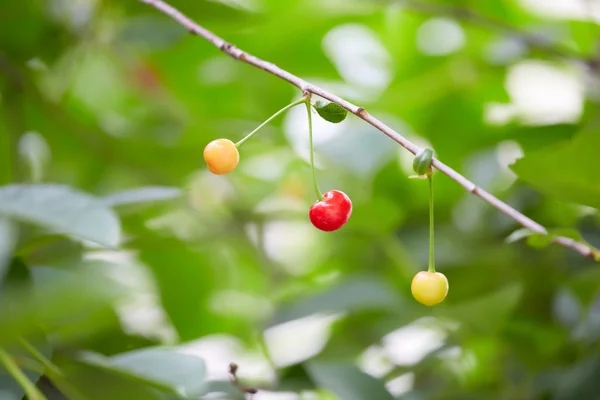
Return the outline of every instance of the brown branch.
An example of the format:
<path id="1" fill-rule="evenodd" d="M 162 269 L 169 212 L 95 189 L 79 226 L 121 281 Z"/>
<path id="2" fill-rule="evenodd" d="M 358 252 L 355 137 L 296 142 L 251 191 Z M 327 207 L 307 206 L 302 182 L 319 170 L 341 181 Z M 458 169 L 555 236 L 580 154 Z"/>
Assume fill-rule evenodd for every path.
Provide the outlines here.
<path id="1" fill-rule="evenodd" d="M 381 121 L 368 113 L 365 109 L 349 102 L 286 71 L 271 63 L 258 58 L 234 46 L 196 23 L 173 7 L 160 0 L 139 0 L 153 7 L 172 18 L 187 29 L 192 34 L 197 35 L 203 38 L 225 53 L 238 60 L 263 70 L 292 84 L 302 91 L 314 94 L 338 104 L 347 110 L 379 130 L 413 154 L 417 154 L 421 149 Z M 473 183 L 450 167 L 435 158 L 431 165 L 458 183 L 468 191 L 484 200 L 531 231 L 542 234 L 548 234 L 547 229 Z M 586 257 L 593 259 L 600 256 L 597 250 L 585 244 L 577 242 L 565 237 L 554 237 L 553 242 L 571 249 Z"/>
<path id="2" fill-rule="evenodd" d="M 259 391 L 255 388 L 248 387 L 240 383 L 237 376 L 238 365 L 234 363 L 230 363 L 228 372 L 230 381 L 237 389 L 245 395 L 247 394 L 249 396 L 248 399 L 251 400 L 254 394 L 255 394 Z"/>

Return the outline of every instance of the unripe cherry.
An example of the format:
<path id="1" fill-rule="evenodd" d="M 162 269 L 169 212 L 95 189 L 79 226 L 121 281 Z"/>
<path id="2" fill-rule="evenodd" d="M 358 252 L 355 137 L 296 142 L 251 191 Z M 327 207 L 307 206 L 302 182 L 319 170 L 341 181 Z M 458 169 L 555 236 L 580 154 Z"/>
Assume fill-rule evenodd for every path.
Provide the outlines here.
<path id="1" fill-rule="evenodd" d="M 431 306 L 441 303 L 446 298 L 449 288 L 448 279 L 441 273 L 437 272 L 421 271 L 415 275 L 412 281 L 411 290 L 413 297 L 419 302 L 427 306 Z"/>
<path id="2" fill-rule="evenodd" d="M 430 170 L 433 158 L 433 149 L 429 147 L 423 149 L 418 153 L 416 155 L 413 161 L 413 168 L 417 175 L 422 176 L 428 174 Z"/>
<path id="3" fill-rule="evenodd" d="M 239 153 L 234 143 L 228 139 L 216 139 L 207 145 L 204 150 L 204 159 L 208 168 L 213 174 L 220 175 L 226 174 L 232 172 L 237 166 L 239 162 Z"/>

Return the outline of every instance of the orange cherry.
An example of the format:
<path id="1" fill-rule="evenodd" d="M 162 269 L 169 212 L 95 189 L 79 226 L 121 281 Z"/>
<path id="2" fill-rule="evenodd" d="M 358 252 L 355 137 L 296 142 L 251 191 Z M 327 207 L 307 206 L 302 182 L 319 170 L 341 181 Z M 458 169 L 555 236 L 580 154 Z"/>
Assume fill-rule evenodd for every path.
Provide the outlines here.
<path id="1" fill-rule="evenodd" d="M 207 145 L 204 150 L 204 159 L 209 169 L 213 174 L 220 175 L 226 174 L 232 172 L 237 166 L 239 162 L 239 152 L 235 145 L 231 140 L 225 139 L 216 139 Z"/>

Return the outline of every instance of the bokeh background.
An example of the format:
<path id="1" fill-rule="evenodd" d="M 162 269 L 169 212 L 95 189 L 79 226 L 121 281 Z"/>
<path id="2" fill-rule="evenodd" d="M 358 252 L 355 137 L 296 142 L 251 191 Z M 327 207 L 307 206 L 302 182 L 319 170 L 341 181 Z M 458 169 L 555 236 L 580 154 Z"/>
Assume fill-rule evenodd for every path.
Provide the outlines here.
<path id="1" fill-rule="evenodd" d="M 600 265 L 571 251 L 539 240 L 505 241 L 520 226 L 440 173 L 435 174 L 436 267 L 448 277 L 451 291 L 443 305 L 423 307 L 410 296 L 410 279 L 428 264 L 428 188 L 424 181 L 409 179 L 413 155 L 353 115 L 337 125 L 313 115 L 320 189 L 339 189 L 351 196 L 355 211 L 346 227 L 330 234 L 312 228 L 306 214 L 315 198 L 310 177 L 306 111 L 298 106 L 275 120 L 242 148 L 240 166 L 229 176 L 211 176 L 204 164 L 201 151 L 210 140 L 223 137 L 236 141 L 302 93 L 286 82 L 231 58 L 150 7 L 136 1 L 82 0 L 0 0 L 0 272 L 0 345 L 50 399 L 108 399 L 245 398 L 228 381 L 228 363 L 237 362 L 242 383 L 261 388 L 254 400 L 598 399 L 600 386 Z M 589 0 L 370 0 L 174 0 L 170 3 L 229 42 L 360 105 L 420 146 L 431 145 L 439 158 L 487 190 L 549 228 L 600 246 L 600 187 L 599 72 L 600 2 Z M 22 399 L 23 392 L 2 365 L 0 399 Z M 24 338 L 53 362 L 54 368 L 17 344 Z"/>

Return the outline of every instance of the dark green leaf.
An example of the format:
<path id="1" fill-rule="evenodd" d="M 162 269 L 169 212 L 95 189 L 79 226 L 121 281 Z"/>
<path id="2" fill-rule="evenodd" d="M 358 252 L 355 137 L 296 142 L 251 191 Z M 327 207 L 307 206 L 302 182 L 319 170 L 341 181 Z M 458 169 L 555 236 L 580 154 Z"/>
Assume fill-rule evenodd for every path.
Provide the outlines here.
<path id="1" fill-rule="evenodd" d="M 600 169 L 600 158 L 597 151 L 600 147 L 600 134 L 595 130 L 590 129 L 582 132 L 571 141 L 563 143 L 528 154 L 524 158 L 517 161 L 512 168 L 523 181 L 542 191 L 565 201 L 591 206 L 600 209 L 600 180 L 598 176 Z"/>
<path id="2" fill-rule="evenodd" d="M 329 122 L 336 123 L 340 123 L 346 118 L 347 114 L 347 110 L 342 107 L 336 103 L 332 103 L 324 104 L 318 101 L 314 107 L 318 113 L 321 117 Z"/>

